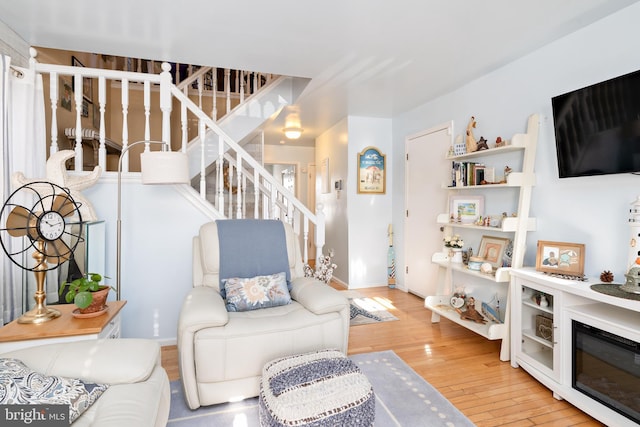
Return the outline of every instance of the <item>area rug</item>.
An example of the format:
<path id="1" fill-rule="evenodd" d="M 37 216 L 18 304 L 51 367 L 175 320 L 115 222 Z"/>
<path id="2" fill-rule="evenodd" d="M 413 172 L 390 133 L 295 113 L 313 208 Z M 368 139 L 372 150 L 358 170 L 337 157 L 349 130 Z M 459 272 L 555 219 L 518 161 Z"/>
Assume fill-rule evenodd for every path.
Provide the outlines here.
<path id="1" fill-rule="evenodd" d="M 398 320 L 399 319 L 388 311 L 384 304 L 371 298 L 365 297 L 356 291 L 340 291 L 350 300 L 350 326 L 354 326 L 381 322 Z"/>
<path id="2" fill-rule="evenodd" d="M 384 351 L 350 356 L 372 384 L 376 397 L 375 427 L 397 426 L 410 427 L 416 426 L 469 427 L 474 425 L 442 395 L 407 365 L 392 351 Z M 182 387 L 179 381 L 171 381 L 171 406 L 168 425 L 178 427 L 221 426 L 246 427 L 259 427 L 258 398 L 247 399 L 241 402 L 229 403 L 200 408 L 194 411 L 189 410 L 184 401 Z"/>

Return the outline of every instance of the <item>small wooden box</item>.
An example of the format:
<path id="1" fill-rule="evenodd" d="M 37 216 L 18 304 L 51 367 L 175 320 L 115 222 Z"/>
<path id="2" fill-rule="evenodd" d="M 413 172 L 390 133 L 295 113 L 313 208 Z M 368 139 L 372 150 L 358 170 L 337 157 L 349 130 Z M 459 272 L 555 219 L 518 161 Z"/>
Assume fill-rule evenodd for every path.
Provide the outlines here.
<path id="1" fill-rule="evenodd" d="M 553 342 L 553 319 L 546 317 L 542 315 L 536 315 L 536 325 L 535 332 L 536 336 L 540 337 L 548 341 Z"/>

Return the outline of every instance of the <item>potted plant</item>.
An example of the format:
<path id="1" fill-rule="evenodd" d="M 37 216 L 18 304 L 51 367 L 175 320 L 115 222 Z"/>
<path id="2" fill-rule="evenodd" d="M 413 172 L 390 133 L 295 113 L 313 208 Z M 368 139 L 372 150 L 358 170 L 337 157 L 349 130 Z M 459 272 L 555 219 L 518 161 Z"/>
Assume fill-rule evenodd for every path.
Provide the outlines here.
<path id="1" fill-rule="evenodd" d="M 76 279 L 69 283 L 65 281 L 60 288 L 60 295 L 65 288 L 68 288 L 65 298 L 67 303 L 73 302 L 78 308 L 80 313 L 85 314 L 94 313 L 103 310 L 105 305 L 109 290 L 114 288 L 107 285 L 101 285 L 102 278 L 101 274 L 89 273 L 87 277 L 83 277 Z"/>

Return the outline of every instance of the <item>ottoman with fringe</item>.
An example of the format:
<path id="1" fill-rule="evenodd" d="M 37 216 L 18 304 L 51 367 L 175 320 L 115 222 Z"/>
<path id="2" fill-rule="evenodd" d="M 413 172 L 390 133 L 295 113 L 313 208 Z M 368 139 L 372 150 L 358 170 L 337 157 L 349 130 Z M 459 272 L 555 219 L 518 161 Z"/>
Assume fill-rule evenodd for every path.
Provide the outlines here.
<path id="1" fill-rule="evenodd" d="M 336 350 L 325 350 L 280 358 L 269 363 L 263 369 L 259 399 L 259 414 L 261 426 L 357 426 L 372 426 L 375 418 L 375 397 L 373 389 L 367 378 L 352 361 Z"/>

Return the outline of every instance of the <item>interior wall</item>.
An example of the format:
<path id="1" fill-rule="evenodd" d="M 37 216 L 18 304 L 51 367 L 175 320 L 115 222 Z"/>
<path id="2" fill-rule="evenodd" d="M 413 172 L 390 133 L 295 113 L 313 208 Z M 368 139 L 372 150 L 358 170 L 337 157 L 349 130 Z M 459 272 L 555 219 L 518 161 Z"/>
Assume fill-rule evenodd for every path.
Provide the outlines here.
<path id="1" fill-rule="evenodd" d="M 636 25 L 640 15 L 640 4 L 636 4 L 542 48 L 454 91 L 396 118 L 393 125 L 394 153 L 393 208 L 394 228 L 402 233 L 404 202 L 404 171 L 400 164 L 406 136 L 449 120 L 454 119 L 456 133 L 462 133 L 471 115 L 477 118 L 476 138 L 483 136 L 491 143 L 499 136 L 510 138 L 515 133 L 523 133 L 526 129 L 527 117 L 533 113 L 541 113 L 541 122 L 535 167 L 537 183 L 533 190 L 531 213 L 538 221 L 537 231 L 528 234 L 525 265 L 535 266 L 537 240 L 544 240 L 582 243 L 586 244 L 585 274 L 596 277 L 604 270 L 613 271 L 617 283 L 624 280 L 629 239 L 628 213 L 630 204 L 640 194 L 640 176 L 629 174 L 559 179 L 557 169 L 551 98 L 560 94 L 640 69 L 640 61 L 636 41 L 640 39 L 640 28 Z M 404 259 L 403 246 L 400 242 L 397 246 L 398 265 L 402 267 Z M 444 159 L 445 153 L 433 153 Z M 436 228 L 435 219 L 428 219 Z M 404 278 L 398 277 L 401 285 Z"/>
<path id="2" fill-rule="evenodd" d="M 333 251 L 333 262 L 338 266 L 333 275 L 334 279 L 349 287 L 350 270 L 349 255 L 349 218 L 347 212 L 348 205 L 346 196 L 349 186 L 348 174 L 349 156 L 348 146 L 349 140 L 348 122 L 345 118 L 316 138 L 316 150 L 315 154 L 316 172 L 316 203 L 322 203 L 325 217 L 325 245 L 322 253 L 326 255 Z M 329 180 L 330 192 L 323 193 L 322 182 L 323 161 L 328 160 L 329 166 Z M 332 184 L 341 178 L 343 183 L 342 197 L 337 197 L 337 193 Z"/>
<path id="3" fill-rule="evenodd" d="M 392 221 L 392 180 L 390 162 L 392 155 L 392 119 L 385 119 L 349 116 L 348 121 L 349 140 L 347 161 L 348 171 L 346 180 L 343 176 L 343 191 L 340 198 L 348 198 L 349 270 L 349 288 L 361 288 L 387 285 L 387 277 L 388 226 Z M 386 194 L 357 194 L 358 168 L 357 155 L 369 146 L 374 146 L 386 156 Z"/>

